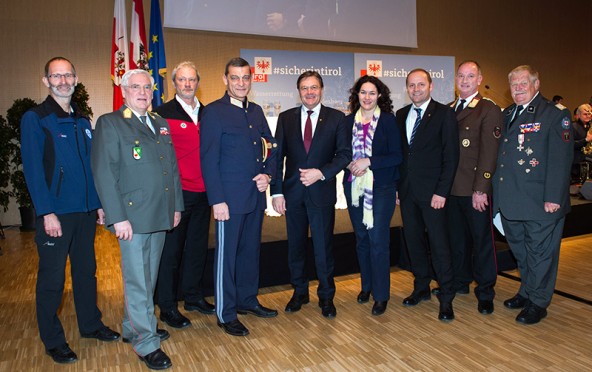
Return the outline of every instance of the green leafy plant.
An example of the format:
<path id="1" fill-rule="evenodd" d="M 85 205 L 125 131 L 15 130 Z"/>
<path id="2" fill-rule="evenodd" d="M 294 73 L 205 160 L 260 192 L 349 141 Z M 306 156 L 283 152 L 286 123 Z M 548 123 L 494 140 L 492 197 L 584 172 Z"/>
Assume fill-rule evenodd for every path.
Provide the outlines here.
<path id="1" fill-rule="evenodd" d="M 0 115 L 0 143 L 2 144 L 0 147 L 0 205 L 5 213 L 8 209 L 8 206 L 11 195 L 12 197 L 12 192 L 8 190 L 10 175 L 10 161 L 13 151 L 15 151 L 15 147 L 11 140 L 11 131 L 5 118 Z"/>
<path id="2" fill-rule="evenodd" d="M 29 98 L 16 99 L 12 106 L 8 109 L 6 117 L 8 125 L 7 142 L 2 143 L 9 143 L 11 148 L 11 152 L 9 156 L 8 167 L 10 183 L 12 186 L 12 196 L 16 197 L 17 204 L 21 207 L 32 208 L 33 206 L 24 178 L 22 160 L 20 148 L 20 142 L 21 130 L 20 123 L 25 112 L 38 105 L 35 101 Z"/>
<path id="3" fill-rule="evenodd" d="M 72 103 L 73 101 L 84 116 L 91 120 L 93 116 L 92 108 L 88 104 L 89 96 L 85 87 L 80 81 L 76 87 L 72 97 Z"/>

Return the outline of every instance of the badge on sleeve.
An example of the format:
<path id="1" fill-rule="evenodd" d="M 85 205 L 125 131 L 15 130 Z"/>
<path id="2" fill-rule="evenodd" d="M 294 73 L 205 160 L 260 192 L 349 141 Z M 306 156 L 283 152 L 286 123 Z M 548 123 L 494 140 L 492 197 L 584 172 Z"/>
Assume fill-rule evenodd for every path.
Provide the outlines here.
<path id="1" fill-rule="evenodd" d="M 569 142 L 570 140 L 570 131 L 568 130 L 564 130 L 562 134 L 563 141 L 565 142 Z"/>
<path id="2" fill-rule="evenodd" d="M 501 136 L 502 131 L 500 126 L 496 126 L 493 131 L 493 134 L 494 138 L 499 139 Z"/>
<path id="3" fill-rule="evenodd" d="M 571 122 L 570 121 L 568 117 L 564 117 L 562 120 L 562 128 L 567 129 L 571 128 L 570 127 Z"/>

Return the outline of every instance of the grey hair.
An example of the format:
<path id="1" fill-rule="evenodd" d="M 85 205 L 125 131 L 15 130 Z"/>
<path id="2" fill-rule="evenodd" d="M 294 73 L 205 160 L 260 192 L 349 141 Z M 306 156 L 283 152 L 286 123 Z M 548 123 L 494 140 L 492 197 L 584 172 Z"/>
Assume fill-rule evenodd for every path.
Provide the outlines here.
<path id="1" fill-rule="evenodd" d="M 176 77 L 177 71 L 182 68 L 189 68 L 193 69 L 196 73 L 198 82 L 200 81 L 200 74 L 194 63 L 190 61 L 185 61 L 180 63 L 173 69 L 172 76 L 172 81 L 174 82 Z"/>
<path id="2" fill-rule="evenodd" d="M 150 80 L 152 89 L 154 86 L 154 79 L 148 71 L 141 69 L 134 69 L 132 70 L 128 70 L 123 76 L 120 84 L 125 87 L 129 86 L 128 84 L 129 80 L 133 75 L 140 74 L 145 74 Z"/>

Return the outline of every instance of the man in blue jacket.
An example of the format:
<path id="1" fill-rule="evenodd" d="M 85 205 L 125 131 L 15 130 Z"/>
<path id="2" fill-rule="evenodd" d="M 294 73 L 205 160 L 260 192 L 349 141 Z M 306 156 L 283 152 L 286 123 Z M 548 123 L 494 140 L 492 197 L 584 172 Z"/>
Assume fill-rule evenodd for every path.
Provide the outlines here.
<path id="1" fill-rule="evenodd" d="M 74 299 L 78 324 L 82 337 L 98 339 L 104 341 L 116 341 L 121 336 L 104 325 L 101 320 L 101 313 L 97 306 L 96 262 L 94 249 L 95 223 L 104 224 L 104 215 L 94 185 L 90 164 L 92 130 L 89 120 L 81 114 L 71 100 L 77 81 L 75 69 L 71 62 L 62 57 L 54 57 L 46 63 L 43 82 L 49 89 L 49 95 L 42 104 L 25 113 L 21 123 L 21 147 L 24 175 L 37 214 L 35 239 L 39 256 L 39 265 L 36 292 L 36 308 L 39 331 L 47 353 L 57 363 L 69 363 L 77 361 L 77 357 L 67 344 L 63 328 L 57 314 L 62 298 L 65 278 L 66 260 L 70 257 Z"/>

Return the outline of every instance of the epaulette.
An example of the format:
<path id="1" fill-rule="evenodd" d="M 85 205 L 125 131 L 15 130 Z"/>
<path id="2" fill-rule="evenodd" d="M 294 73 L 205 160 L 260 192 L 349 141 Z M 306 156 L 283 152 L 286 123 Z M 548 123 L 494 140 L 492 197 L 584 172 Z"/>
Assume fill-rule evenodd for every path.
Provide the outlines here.
<path id="1" fill-rule="evenodd" d="M 566 109 L 567 107 L 563 105 L 560 103 L 556 103 L 555 106 L 557 109 L 562 110 Z"/>

